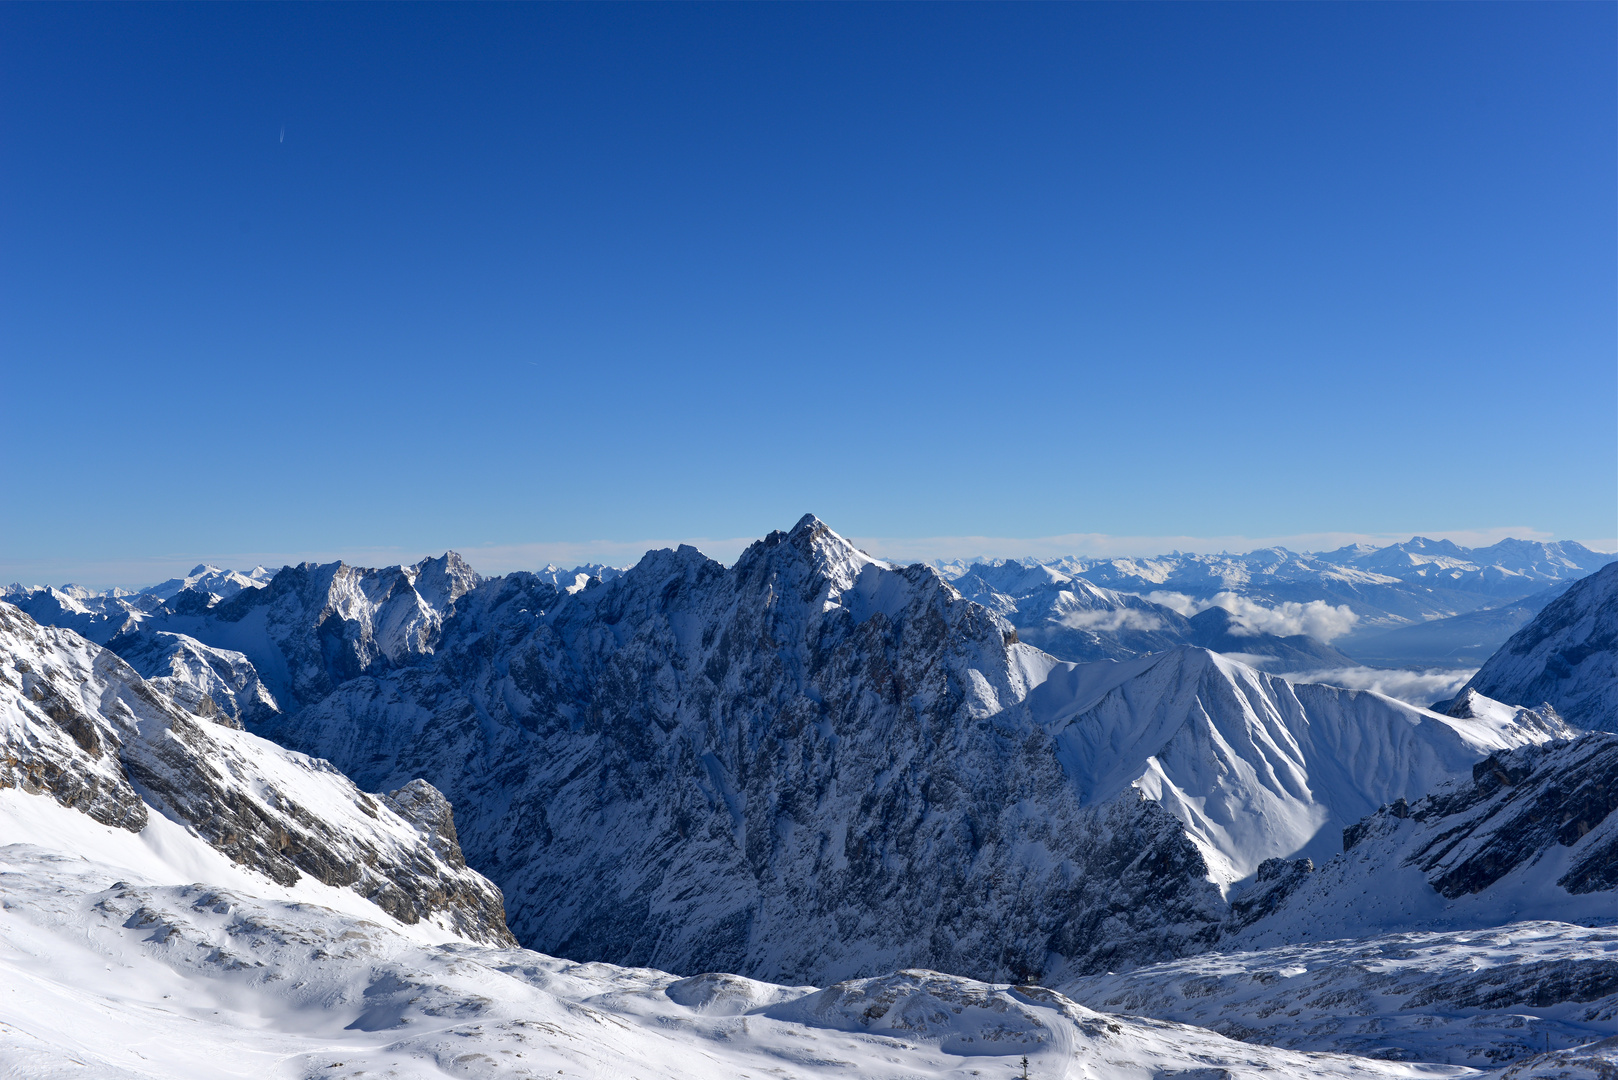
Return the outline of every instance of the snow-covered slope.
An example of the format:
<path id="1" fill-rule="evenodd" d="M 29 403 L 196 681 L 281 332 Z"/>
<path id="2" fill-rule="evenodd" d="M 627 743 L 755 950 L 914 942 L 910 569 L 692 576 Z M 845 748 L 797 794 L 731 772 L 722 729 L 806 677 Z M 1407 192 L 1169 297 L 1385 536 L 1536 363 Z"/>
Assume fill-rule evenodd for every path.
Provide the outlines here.
<path id="1" fill-rule="evenodd" d="M 1556 922 L 1515 922 L 1482 930 L 1401 933 L 1239 952 L 1220 952 L 1077 980 L 1061 987 L 1071 998 L 1102 1011 L 1149 1016 L 1202 1026 L 1249 1042 L 1306 1050 L 1352 1053 L 1385 1059 L 1433 1061 L 1490 1068 L 1551 1049 L 1562 1050 L 1618 1035 L 1618 931 Z"/>
<path id="2" fill-rule="evenodd" d="M 195 848 L 212 847 L 240 866 L 288 887 L 308 878 L 351 891 L 405 924 L 429 921 L 476 941 L 509 942 L 499 891 L 464 864 L 448 806 L 432 787 L 417 781 L 380 798 L 365 794 L 328 764 L 284 749 L 256 736 L 208 721 L 180 707 L 116 655 L 67 631 L 39 626 L 14 607 L 0 602 L 0 789 L 17 789 L 25 804 L 53 801 L 94 821 L 166 845 L 181 836 Z M 25 835 L 23 828 L 0 837 Z"/>
<path id="3" fill-rule="evenodd" d="M 1324 860 L 1340 850 L 1341 831 L 1384 803 L 1425 792 L 1495 750 L 1570 734 L 1556 719 L 1506 708 L 1504 715 L 1442 716 L 1371 692 L 1289 682 L 1203 650 L 1182 649 L 1125 663 L 1056 666 L 1029 699 L 1065 769 L 1086 803 L 1102 802 L 1132 788 L 1163 804 L 1184 824 L 1216 880 L 1225 885 L 1250 877 L 1266 859 L 1298 856 Z"/>
<path id="4" fill-rule="evenodd" d="M 1618 563 L 1613 563 L 1570 587 L 1565 594 L 1547 605 L 1490 658 L 1466 686 L 1489 697 L 1516 704 L 1533 705 L 1547 701 L 1571 722 L 1584 727 L 1618 731 Z"/>
<path id="5" fill-rule="evenodd" d="M 1306 941 L 1417 930 L 1490 928 L 1522 918 L 1553 919 L 1589 925 L 1618 923 L 1618 790 L 1618 734 L 1589 733 L 1570 740 L 1497 752 L 1475 765 L 1470 776 L 1449 781 L 1417 801 L 1396 800 L 1347 830 L 1344 853 L 1301 881 L 1273 910 L 1233 937 L 1234 946 L 1274 947 Z"/>
<path id="6" fill-rule="evenodd" d="M 1498 752 L 1477 764 L 1469 778 L 1448 782 L 1414 804 L 1400 799 L 1347 830 L 1348 850 L 1313 873 L 1296 866 L 1275 867 L 1234 901 L 1250 917 L 1230 922 L 1217 952 L 1058 984 L 1078 1000 L 1109 1011 L 1135 1012 L 1207 1026 L 1238 1038 L 1295 1048 L 1487 1065 L 1618 1036 L 1618 734 L 1592 733 L 1567 741 Z M 1470 695 L 1460 705 L 1476 715 L 1510 716 L 1510 708 Z"/>
<path id="7" fill-rule="evenodd" d="M 489 581 L 461 599 L 428 660 L 352 678 L 323 700 L 265 728 L 282 742 L 335 761 L 365 786 L 386 787 L 423 775 L 455 802 L 469 860 L 506 889 L 514 928 L 525 943 L 562 955 L 816 983 L 912 966 L 1015 979 L 1171 957 L 1212 944 L 1228 915 L 1222 890 L 1272 857 L 1332 853 L 1344 827 L 1389 798 L 1412 797 L 1497 748 L 1550 738 L 1559 726 L 1443 717 L 1367 692 L 1293 685 L 1192 648 L 1121 664 L 1068 665 L 1013 639 L 1013 628 L 921 566 L 898 568 L 868 557 L 811 517 L 752 546 L 729 571 L 691 548 L 651 553 L 625 575 L 569 594 L 530 574 Z"/>
<path id="8" fill-rule="evenodd" d="M 353 894 L 292 892 L 237 870 L 173 826 L 168 848 L 93 822 L 38 796 L 0 793 L 0 1073 L 21 1078 L 79 1075 L 118 1080 L 358 1078 L 621 1077 L 644 1080 L 709 1080 L 714 1077 L 857 1078 L 1011 1076 L 1025 1054 L 1033 1076 L 1128 1080 L 1206 1077 L 1434 1078 L 1473 1075 L 1466 1069 L 1385 1062 L 1250 1046 L 1189 1026 L 1095 1013 L 1045 988 L 985 984 L 913 970 L 826 988 L 775 986 L 717 973 L 682 979 L 656 971 L 572 963 L 530 952 L 444 940 L 355 909 Z"/>

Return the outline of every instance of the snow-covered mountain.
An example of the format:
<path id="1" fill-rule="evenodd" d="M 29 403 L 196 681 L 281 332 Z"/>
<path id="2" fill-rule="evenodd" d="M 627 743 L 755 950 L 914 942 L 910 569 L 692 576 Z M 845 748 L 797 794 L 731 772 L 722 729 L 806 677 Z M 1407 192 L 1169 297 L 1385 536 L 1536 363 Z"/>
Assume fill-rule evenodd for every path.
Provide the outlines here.
<path id="1" fill-rule="evenodd" d="M 553 564 L 549 564 L 536 574 L 537 578 L 554 586 L 560 591 L 568 593 L 576 592 L 588 587 L 592 580 L 597 582 L 611 580 L 625 573 L 627 568 L 612 567 L 604 564 L 585 564 L 566 570 Z"/>
<path id="2" fill-rule="evenodd" d="M 717 972 L 682 978 L 656 971 L 570 962 L 510 947 L 497 891 L 463 864 L 448 803 L 420 779 L 384 796 L 367 796 L 327 765 L 187 713 L 108 650 L 0 604 L 0 984 L 0 1069 L 15 1076 L 92 1075 L 117 1080 L 235 1077 L 631 1076 L 972 1077 L 1027 1061 L 1038 1075 L 1083 1075 L 1111 1080 L 1190 1076 L 1442 1077 L 1454 1069 L 1249 1046 L 1196 1027 L 1095 1013 L 1042 986 L 987 984 L 930 971 L 903 971 L 817 988 L 768 984 Z"/>
<path id="3" fill-rule="evenodd" d="M 1494 654 L 1468 683 L 1467 688 L 1496 699 L 1519 704 L 1549 702 L 1570 721 L 1581 726 L 1611 731 L 1618 730 L 1618 563 L 1613 563 L 1575 584 L 1546 606 Z"/>
<path id="4" fill-rule="evenodd" d="M 1025 644 L 996 613 L 965 599 L 929 567 L 895 567 L 862 554 L 812 516 L 754 545 L 728 570 L 691 548 L 651 553 L 625 575 L 569 594 L 532 574 L 489 580 L 461 598 L 432 650 L 410 665 L 379 666 L 264 729 L 285 744 L 331 759 L 367 787 L 423 775 L 455 802 L 469 860 L 504 887 L 519 938 L 548 952 L 692 972 L 724 969 L 756 977 L 821 982 L 917 965 L 987 978 L 1018 978 L 1174 956 L 1212 943 L 1228 915 L 1223 890 L 1271 858 L 1334 853 L 1343 828 L 1384 801 L 1415 796 L 1494 750 L 1567 733 L 1553 721 L 1443 717 L 1372 693 L 1294 684 L 1185 646 L 1125 663 L 1065 664 Z"/>
<path id="5" fill-rule="evenodd" d="M 217 602 L 194 591 L 179 593 L 107 643 L 117 650 L 127 650 L 142 664 L 177 663 L 200 670 L 180 655 L 205 647 L 241 656 L 251 664 L 264 691 L 280 711 L 294 710 L 321 698 L 343 682 L 366 673 L 413 662 L 432 653 L 444 621 L 459 600 L 477 585 L 479 578 L 458 555 L 452 552 L 411 565 L 362 570 L 340 562 L 322 565 L 307 563 L 281 569 L 264 588 L 240 591 L 233 599 Z"/>
<path id="6" fill-rule="evenodd" d="M 1612 1033 L 1618 980 L 1600 922 L 1618 920 L 1617 735 L 1576 735 L 1549 709 L 1516 709 L 1468 691 L 1443 714 L 1366 692 L 1292 681 L 1183 643 L 1119 662 L 1065 663 L 1034 647 L 995 606 L 1019 588 L 1004 568 L 977 605 L 928 568 L 872 560 L 811 516 L 755 545 L 729 570 L 689 548 L 651 553 L 633 569 L 479 579 L 454 553 L 407 568 L 292 567 L 228 600 L 194 587 L 131 609 L 113 652 L 0 607 L 0 986 L 0 1070 L 53 1075 L 71 1062 L 100 1076 L 588 1075 L 980 1076 L 1029 1056 L 1034 1076 L 1471 1076 L 1469 1065 L 1595 1070 L 1601 1048 L 1524 1056 Z M 1182 614 L 1069 577 L 1057 587 L 1098 620 L 1164 611 L 1253 637 L 1240 605 Z M 521 937 L 580 960 L 655 963 L 687 977 L 510 949 L 497 891 L 466 863 L 504 884 Z M 1157 1019 L 1103 1015 L 1027 981 L 1037 978 L 1105 1011 L 1148 1009 Z M 1178 1019 L 1283 1048 L 1240 1044 Z M 375 797 L 302 749 L 332 758 Z"/>
<path id="7" fill-rule="evenodd" d="M 429 921 L 471 940 L 510 943 L 499 891 L 464 864 L 447 803 L 426 783 L 406 784 L 386 796 L 368 796 L 325 762 L 288 751 L 246 732 L 204 719 L 181 707 L 114 654 L 69 631 L 40 626 L 14 606 L 0 602 L 0 786 L 25 800 L 47 797 L 95 822 L 125 831 L 157 850 L 176 843 L 217 851 L 233 863 L 288 887 L 308 878 L 364 897 L 375 912 L 412 924 Z"/>
<path id="8" fill-rule="evenodd" d="M 257 670 L 243 653 L 207 646 L 186 635 L 152 630 L 134 630 L 111 639 L 107 645 L 155 687 L 192 712 L 210 717 L 219 711 L 236 723 L 266 721 L 281 711 L 277 702 L 258 677 Z"/>
<path id="9" fill-rule="evenodd" d="M 222 569 L 209 564 L 200 564 L 183 577 L 169 579 L 159 584 L 139 590 L 133 595 L 167 601 L 183 591 L 198 591 L 228 600 L 245 589 L 265 588 L 273 574 L 260 565 L 245 572 Z"/>

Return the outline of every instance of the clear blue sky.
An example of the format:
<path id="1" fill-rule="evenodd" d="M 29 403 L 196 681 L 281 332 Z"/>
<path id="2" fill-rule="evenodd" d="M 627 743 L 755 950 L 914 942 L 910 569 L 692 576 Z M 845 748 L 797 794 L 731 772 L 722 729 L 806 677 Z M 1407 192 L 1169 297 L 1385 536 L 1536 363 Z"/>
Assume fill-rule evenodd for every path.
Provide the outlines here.
<path id="1" fill-rule="evenodd" d="M 1615 5 L 1589 4 L 1142 5 L 0 6 L 0 403 L 5 419 L 0 564 L 51 568 L 238 552 L 320 552 L 757 535 L 811 510 L 855 537 L 1272 536 L 1529 528 L 1564 539 L 1618 536 L 1618 361 L 1615 357 Z"/>

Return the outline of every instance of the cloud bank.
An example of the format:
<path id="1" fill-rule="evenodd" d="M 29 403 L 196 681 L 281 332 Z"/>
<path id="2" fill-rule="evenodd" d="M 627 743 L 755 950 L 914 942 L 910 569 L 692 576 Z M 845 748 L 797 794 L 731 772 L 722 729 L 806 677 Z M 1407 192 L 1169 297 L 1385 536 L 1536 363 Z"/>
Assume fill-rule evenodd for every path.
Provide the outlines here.
<path id="1" fill-rule="evenodd" d="M 1221 592 L 1208 599 L 1197 599 L 1182 593 L 1160 590 L 1145 594 L 1145 598 L 1188 617 L 1213 607 L 1223 608 L 1233 616 L 1232 633 L 1252 635 L 1263 633 L 1285 636 L 1306 635 L 1323 642 L 1328 642 L 1349 632 L 1358 621 L 1358 616 L 1346 605 L 1331 605 L 1317 599 L 1306 603 L 1285 602 L 1275 607 L 1267 606 L 1255 600 L 1228 592 Z"/>
<path id="2" fill-rule="evenodd" d="M 1151 613 L 1127 608 L 1120 608 L 1115 610 L 1099 610 L 1071 612 L 1058 620 L 1060 624 L 1069 628 L 1108 633 L 1114 633 L 1125 630 L 1150 632 L 1163 629 L 1163 620 Z"/>
<path id="3" fill-rule="evenodd" d="M 1434 702 L 1452 698 L 1476 672 L 1476 668 L 1466 669 L 1390 670 L 1364 667 L 1352 667 L 1331 670 L 1289 674 L 1282 677 L 1294 682 L 1322 683 L 1351 689 L 1372 690 L 1394 698 L 1424 707 Z"/>

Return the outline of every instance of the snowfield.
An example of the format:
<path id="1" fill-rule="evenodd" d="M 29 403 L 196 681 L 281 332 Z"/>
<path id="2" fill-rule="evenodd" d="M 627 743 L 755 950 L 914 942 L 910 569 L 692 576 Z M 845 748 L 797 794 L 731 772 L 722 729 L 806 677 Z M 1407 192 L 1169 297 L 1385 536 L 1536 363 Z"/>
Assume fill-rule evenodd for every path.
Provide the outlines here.
<path id="1" fill-rule="evenodd" d="M 157 814 L 142 835 L 104 826 L 46 797 L 0 790 L 0 889 L 0 1073 L 17 1080 L 86 1076 L 115 1080 L 215 1080 L 219 1078 L 442 1077 L 796 1078 L 1006 1077 L 1025 1053 L 1034 1077 L 1154 1080 L 1163 1077 L 1455 1077 L 1477 1075 L 1465 1067 L 1389 1062 L 1247 1045 L 1197 1027 L 1095 1013 L 1046 988 L 986 984 L 932 972 L 908 971 L 817 989 L 769 985 L 723 974 L 683 979 L 646 969 L 574 963 L 523 950 L 480 946 L 393 920 L 352 893 L 305 879 L 289 890 L 239 868 Z"/>
<path id="2" fill-rule="evenodd" d="M 1329 1050 L 1386 1058 L 1448 1062 L 1486 1068 L 1545 1050 L 1575 1047 L 1618 1035 L 1618 930 L 1552 922 L 1516 922 L 1488 929 L 1446 933 L 1418 932 L 1286 946 L 1249 952 L 1210 954 L 1077 981 L 1062 987 L 1071 997 L 1105 1011 L 1144 1014 L 1207 1027 L 1235 1038 L 1298 1049 Z"/>

